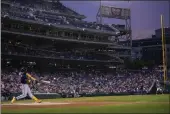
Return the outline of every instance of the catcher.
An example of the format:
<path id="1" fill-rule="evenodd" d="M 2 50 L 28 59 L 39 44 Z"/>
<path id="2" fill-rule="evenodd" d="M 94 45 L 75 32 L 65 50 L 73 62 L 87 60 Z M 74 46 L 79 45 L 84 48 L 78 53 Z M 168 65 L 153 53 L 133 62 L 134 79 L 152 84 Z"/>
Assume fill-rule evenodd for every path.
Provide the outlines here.
<path id="1" fill-rule="evenodd" d="M 27 95 L 28 94 L 30 98 L 32 98 L 35 102 L 40 103 L 41 103 L 41 100 L 37 99 L 31 92 L 29 85 L 29 84 L 31 81 L 32 80 L 36 82 L 37 80 L 29 74 L 27 73 L 26 69 L 22 68 L 20 73 L 19 74 L 21 78 L 22 94 L 20 96 L 14 97 L 13 98 L 11 102 L 12 103 L 13 103 L 17 100 L 19 100 L 26 97 Z"/>

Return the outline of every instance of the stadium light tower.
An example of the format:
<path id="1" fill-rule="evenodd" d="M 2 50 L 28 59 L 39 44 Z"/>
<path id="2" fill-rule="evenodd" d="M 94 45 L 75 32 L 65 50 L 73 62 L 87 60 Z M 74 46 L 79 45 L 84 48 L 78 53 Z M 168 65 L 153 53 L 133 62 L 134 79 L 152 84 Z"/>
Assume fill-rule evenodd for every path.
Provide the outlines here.
<path id="1" fill-rule="evenodd" d="M 102 7 L 101 9 L 102 5 L 102 0 L 100 0 L 100 12 L 102 12 Z M 102 24 L 102 15 L 100 15 L 100 24 Z"/>
<path id="2" fill-rule="evenodd" d="M 107 6 L 102 4 L 102 0 L 100 0 L 100 6 L 96 16 L 96 21 L 100 24 L 102 24 L 103 20 L 103 18 L 108 18 L 117 19 L 124 20 L 125 22 L 125 28 L 122 28 L 124 29 L 118 27 L 115 25 L 116 26 L 110 25 L 113 27 L 121 31 L 121 34 L 119 36 L 121 37 L 120 40 L 124 38 L 125 38 L 126 41 L 128 41 L 128 43 L 132 50 L 132 37 L 131 33 L 132 35 L 131 28 L 131 14 L 130 5 L 129 6 L 129 8 L 120 8 L 113 6 Z M 127 1 L 128 5 L 129 4 L 131 4 L 130 1 Z"/>

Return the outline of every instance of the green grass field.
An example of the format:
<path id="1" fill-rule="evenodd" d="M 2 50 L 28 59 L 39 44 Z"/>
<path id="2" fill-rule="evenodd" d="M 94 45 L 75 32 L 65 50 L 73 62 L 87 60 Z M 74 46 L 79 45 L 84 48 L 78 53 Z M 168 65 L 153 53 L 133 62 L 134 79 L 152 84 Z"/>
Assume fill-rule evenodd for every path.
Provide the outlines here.
<path id="1" fill-rule="evenodd" d="M 131 96 L 117 96 L 97 97 L 90 97 L 72 98 L 68 98 L 48 99 L 44 99 L 43 102 L 60 103 L 66 102 L 73 103 L 71 102 L 78 103 L 84 102 L 91 103 L 96 103 L 109 102 L 109 104 L 107 105 L 96 105 L 98 106 L 92 105 L 79 105 L 73 106 L 69 105 L 57 107 L 51 106 L 53 107 L 47 106 L 49 107 L 28 108 L 25 106 L 26 108 L 23 109 L 18 106 L 15 108 L 11 108 L 11 107 L 16 104 L 12 104 L 9 108 L 7 107 L 4 108 L 3 105 L 2 106 L 2 113 L 37 113 L 35 114 L 40 113 L 170 113 L 170 108 L 169 101 L 170 95 L 135 95 Z M 30 100 L 26 100 L 24 101 L 17 101 L 17 103 L 29 103 L 34 102 Z M 1 103 L 3 104 L 9 104 L 9 102 L 3 102 Z"/>

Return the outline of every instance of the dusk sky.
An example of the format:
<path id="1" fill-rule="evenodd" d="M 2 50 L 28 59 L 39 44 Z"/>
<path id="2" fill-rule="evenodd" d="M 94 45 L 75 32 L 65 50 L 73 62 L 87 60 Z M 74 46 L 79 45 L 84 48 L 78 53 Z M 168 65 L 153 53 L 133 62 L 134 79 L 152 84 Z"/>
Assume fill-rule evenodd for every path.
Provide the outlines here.
<path id="1" fill-rule="evenodd" d="M 144 38 L 151 37 L 152 34 L 154 34 L 154 30 L 159 28 L 161 27 L 160 22 L 160 15 L 163 14 L 164 16 L 164 23 L 165 27 L 166 27 L 170 26 L 170 2 L 166 1 L 134 1 L 130 2 L 124 1 L 102 1 L 102 4 L 112 6 L 126 8 L 130 8 L 131 10 L 131 17 L 132 25 L 131 23 L 132 30 L 133 34 L 132 32 L 133 39 L 139 39 Z M 62 1 L 62 2 L 65 6 L 69 7 L 74 10 L 81 14 L 85 15 L 87 18 L 84 20 L 89 21 L 96 21 L 96 15 L 100 5 L 100 1 Z M 112 24 L 124 24 L 125 22 L 125 21 L 114 19 L 110 19 L 104 18 L 103 21 L 103 23 Z"/>

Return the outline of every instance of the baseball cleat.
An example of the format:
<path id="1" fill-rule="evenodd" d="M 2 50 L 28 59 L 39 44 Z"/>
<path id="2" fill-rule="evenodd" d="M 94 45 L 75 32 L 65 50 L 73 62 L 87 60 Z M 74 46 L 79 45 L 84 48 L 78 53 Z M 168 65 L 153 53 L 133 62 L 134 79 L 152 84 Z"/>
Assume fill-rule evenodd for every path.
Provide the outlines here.
<path id="1" fill-rule="evenodd" d="M 13 99 L 12 98 L 11 103 L 13 103 L 17 100 L 16 99 L 14 96 Z"/>
<path id="2" fill-rule="evenodd" d="M 36 103 L 41 103 L 42 101 L 41 100 L 37 100 Z"/>

